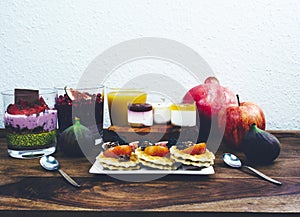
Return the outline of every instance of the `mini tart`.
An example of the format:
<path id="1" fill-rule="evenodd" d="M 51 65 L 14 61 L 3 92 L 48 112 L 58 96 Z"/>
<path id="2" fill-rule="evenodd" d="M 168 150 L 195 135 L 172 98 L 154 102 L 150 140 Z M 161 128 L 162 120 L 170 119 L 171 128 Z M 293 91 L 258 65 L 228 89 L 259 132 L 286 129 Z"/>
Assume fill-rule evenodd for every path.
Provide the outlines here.
<path id="1" fill-rule="evenodd" d="M 140 166 L 139 165 L 127 167 L 127 168 L 120 166 L 115 166 L 103 163 L 100 165 L 104 166 L 102 167 L 109 170 L 124 170 L 128 171 L 133 170 L 139 170 L 140 168 Z"/>
<path id="2" fill-rule="evenodd" d="M 140 147 L 135 150 L 135 154 L 136 154 L 141 164 L 147 167 L 164 170 L 173 170 L 177 168 L 174 164 L 175 162 L 174 160 L 169 157 L 163 156 L 165 157 L 157 156 L 153 156 L 146 154 Z"/>
<path id="3" fill-rule="evenodd" d="M 207 149 L 206 149 L 205 153 L 201 154 L 195 155 L 188 154 L 179 149 L 176 146 L 172 146 L 170 149 L 170 157 L 175 161 L 179 163 L 181 163 L 185 165 L 190 165 L 198 167 L 208 167 L 213 165 L 215 157 L 214 154 Z"/>
<path id="4" fill-rule="evenodd" d="M 100 162 L 103 167 L 103 168 L 111 170 L 136 170 L 140 169 L 139 162 L 139 161 L 135 153 L 132 153 L 128 161 L 118 158 L 108 157 L 104 156 L 103 152 L 101 152 L 97 157 L 96 159 Z"/>

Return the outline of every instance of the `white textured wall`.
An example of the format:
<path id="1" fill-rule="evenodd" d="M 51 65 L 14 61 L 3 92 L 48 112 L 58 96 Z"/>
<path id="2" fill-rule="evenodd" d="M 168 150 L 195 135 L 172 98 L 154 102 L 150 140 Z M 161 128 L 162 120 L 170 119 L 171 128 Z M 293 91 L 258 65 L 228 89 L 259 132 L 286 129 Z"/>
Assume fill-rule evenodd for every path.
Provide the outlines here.
<path id="1" fill-rule="evenodd" d="M 142 37 L 160 37 L 172 39 L 185 44 L 195 50 L 208 62 L 223 85 L 240 94 L 241 99 L 256 102 L 262 107 L 265 112 L 267 120 L 267 129 L 300 129 L 300 113 L 299 109 L 300 95 L 300 1 L 296 0 L 261 1 L 257 0 L 233 0 L 181 1 L 171 0 L 167 1 L 133 0 L 120 1 L 108 0 L 104 1 L 70 0 L 9 0 L 0 2 L 0 66 L 1 90 L 17 87 L 38 86 L 63 86 L 68 83 L 73 83 L 77 81 L 89 63 L 98 55 L 106 49 L 125 40 Z M 147 70 L 148 64 L 135 64 L 119 69 L 131 74 L 136 70 Z M 151 64 L 152 70 L 174 69 L 174 66 L 159 63 L 157 68 Z M 4 127 L 1 119 L 0 126 Z"/>

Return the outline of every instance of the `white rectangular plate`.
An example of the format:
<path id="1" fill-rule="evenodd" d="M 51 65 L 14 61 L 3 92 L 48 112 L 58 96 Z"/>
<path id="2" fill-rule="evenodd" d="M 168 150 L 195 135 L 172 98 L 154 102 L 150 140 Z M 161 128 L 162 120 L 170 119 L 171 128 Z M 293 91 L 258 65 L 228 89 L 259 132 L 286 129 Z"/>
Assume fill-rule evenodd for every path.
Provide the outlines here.
<path id="1" fill-rule="evenodd" d="M 149 174 L 157 174 L 184 175 L 210 175 L 215 173 L 214 169 L 212 166 L 198 170 L 192 169 L 194 170 L 177 169 L 179 170 L 159 170 L 142 168 L 138 170 L 118 171 L 120 170 L 104 170 L 101 164 L 96 160 L 92 167 L 90 168 L 89 173 L 94 174 L 104 174 L 119 175 L 136 174 L 140 175 Z"/>

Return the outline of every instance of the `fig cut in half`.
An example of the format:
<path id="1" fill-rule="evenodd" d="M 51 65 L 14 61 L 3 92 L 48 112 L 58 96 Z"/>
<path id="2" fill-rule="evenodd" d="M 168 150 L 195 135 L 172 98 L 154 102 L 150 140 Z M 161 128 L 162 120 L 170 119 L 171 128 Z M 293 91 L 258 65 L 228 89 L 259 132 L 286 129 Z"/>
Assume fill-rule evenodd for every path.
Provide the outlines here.
<path id="1" fill-rule="evenodd" d="M 64 87 L 65 91 L 68 96 L 72 101 L 77 100 L 82 100 L 80 99 L 87 100 L 91 100 L 92 96 L 86 93 L 83 93 L 72 88 L 67 86 Z"/>

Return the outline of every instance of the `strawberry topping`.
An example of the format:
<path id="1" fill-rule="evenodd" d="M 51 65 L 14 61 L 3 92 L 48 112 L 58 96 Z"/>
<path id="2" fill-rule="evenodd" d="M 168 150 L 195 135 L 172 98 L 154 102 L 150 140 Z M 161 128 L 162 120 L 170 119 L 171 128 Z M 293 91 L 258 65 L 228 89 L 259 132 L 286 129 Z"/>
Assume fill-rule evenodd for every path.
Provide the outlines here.
<path id="1" fill-rule="evenodd" d="M 21 99 L 15 104 L 11 104 L 7 107 L 7 111 L 9 114 L 16 115 L 25 115 L 29 116 L 34 114 L 38 114 L 45 111 L 46 109 L 48 110 L 49 108 L 42 97 L 40 97 L 40 100 L 33 104 Z"/>

